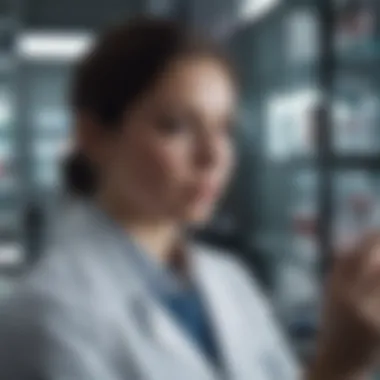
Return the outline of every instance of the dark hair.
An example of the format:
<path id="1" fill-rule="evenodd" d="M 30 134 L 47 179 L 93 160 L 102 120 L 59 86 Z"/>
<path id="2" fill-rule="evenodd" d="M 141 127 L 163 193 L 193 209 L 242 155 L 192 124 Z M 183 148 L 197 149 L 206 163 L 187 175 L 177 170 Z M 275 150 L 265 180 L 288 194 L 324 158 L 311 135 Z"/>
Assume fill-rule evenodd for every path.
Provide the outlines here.
<path id="1" fill-rule="evenodd" d="M 124 113 L 133 102 L 144 92 L 150 89 L 169 63 L 174 59 L 189 55 L 202 55 L 215 57 L 232 73 L 231 66 L 223 52 L 216 43 L 200 38 L 186 28 L 172 21 L 152 18 L 139 18 L 112 29 L 102 36 L 98 40 L 78 67 L 74 77 L 71 103 L 74 112 L 83 111 L 87 112 L 99 122 L 104 128 L 111 129 L 116 128 Z M 81 195 L 90 195 L 94 192 L 96 185 L 96 173 L 82 152 L 77 152 L 69 158 L 64 169 L 64 175 L 69 192 Z"/>

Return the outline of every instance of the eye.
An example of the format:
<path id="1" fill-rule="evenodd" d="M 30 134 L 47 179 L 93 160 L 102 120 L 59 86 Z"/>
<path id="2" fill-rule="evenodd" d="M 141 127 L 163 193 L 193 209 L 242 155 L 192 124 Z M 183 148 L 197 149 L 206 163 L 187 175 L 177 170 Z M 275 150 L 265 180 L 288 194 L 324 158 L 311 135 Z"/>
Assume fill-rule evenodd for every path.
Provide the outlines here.
<path id="1" fill-rule="evenodd" d="M 175 116 L 171 115 L 164 115 L 159 118 L 157 123 L 158 127 L 158 128 L 163 134 L 170 135 L 175 135 L 185 133 L 189 131 L 191 122 L 184 117 Z"/>

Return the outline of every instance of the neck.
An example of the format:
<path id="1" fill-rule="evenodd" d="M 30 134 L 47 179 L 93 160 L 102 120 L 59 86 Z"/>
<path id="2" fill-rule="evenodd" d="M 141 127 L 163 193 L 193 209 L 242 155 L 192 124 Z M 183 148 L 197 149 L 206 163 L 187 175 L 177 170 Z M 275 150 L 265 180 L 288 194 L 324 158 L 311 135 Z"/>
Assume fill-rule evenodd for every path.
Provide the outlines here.
<path id="1" fill-rule="evenodd" d="M 140 245 L 144 248 L 148 254 L 155 256 L 159 260 L 165 262 L 170 260 L 171 256 L 179 246 L 183 232 L 176 221 L 163 218 L 155 218 L 139 214 L 128 209 L 99 198 L 98 201 L 102 208 L 120 224 L 125 231 Z"/>
<path id="2" fill-rule="evenodd" d="M 122 225 L 128 233 L 149 253 L 153 255 L 161 261 L 168 262 L 180 242 L 180 232 L 175 224 L 171 223 L 142 221 L 139 223 L 133 220 L 125 220 Z"/>

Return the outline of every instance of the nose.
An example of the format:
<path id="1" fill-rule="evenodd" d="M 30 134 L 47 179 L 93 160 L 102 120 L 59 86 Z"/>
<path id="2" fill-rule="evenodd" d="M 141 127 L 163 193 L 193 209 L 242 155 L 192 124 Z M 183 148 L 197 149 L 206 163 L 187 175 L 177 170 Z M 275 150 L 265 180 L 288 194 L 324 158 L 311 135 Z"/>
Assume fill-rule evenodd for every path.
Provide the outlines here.
<path id="1" fill-rule="evenodd" d="M 208 170 L 216 166 L 218 162 L 219 152 L 218 144 L 216 140 L 213 136 L 209 135 L 198 139 L 196 144 L 195 163 L 198 169 Z"/>

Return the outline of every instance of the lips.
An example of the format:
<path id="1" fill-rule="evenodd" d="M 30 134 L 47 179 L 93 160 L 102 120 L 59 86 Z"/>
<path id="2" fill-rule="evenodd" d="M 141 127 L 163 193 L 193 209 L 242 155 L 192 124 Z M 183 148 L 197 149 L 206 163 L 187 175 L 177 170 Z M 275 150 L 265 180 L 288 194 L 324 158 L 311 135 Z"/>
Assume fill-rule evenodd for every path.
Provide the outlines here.
<path id="1" fill-rule="evenodd" d="M 202 185 L 194 187 L 191 193 L 192 193 L 192 197 L 198 200 L 207 201 L 213 201 L 216 197 L 218 193 L 218 187 L 214 185 L 210 185 L 206 184 L 208 185 Z"/>

